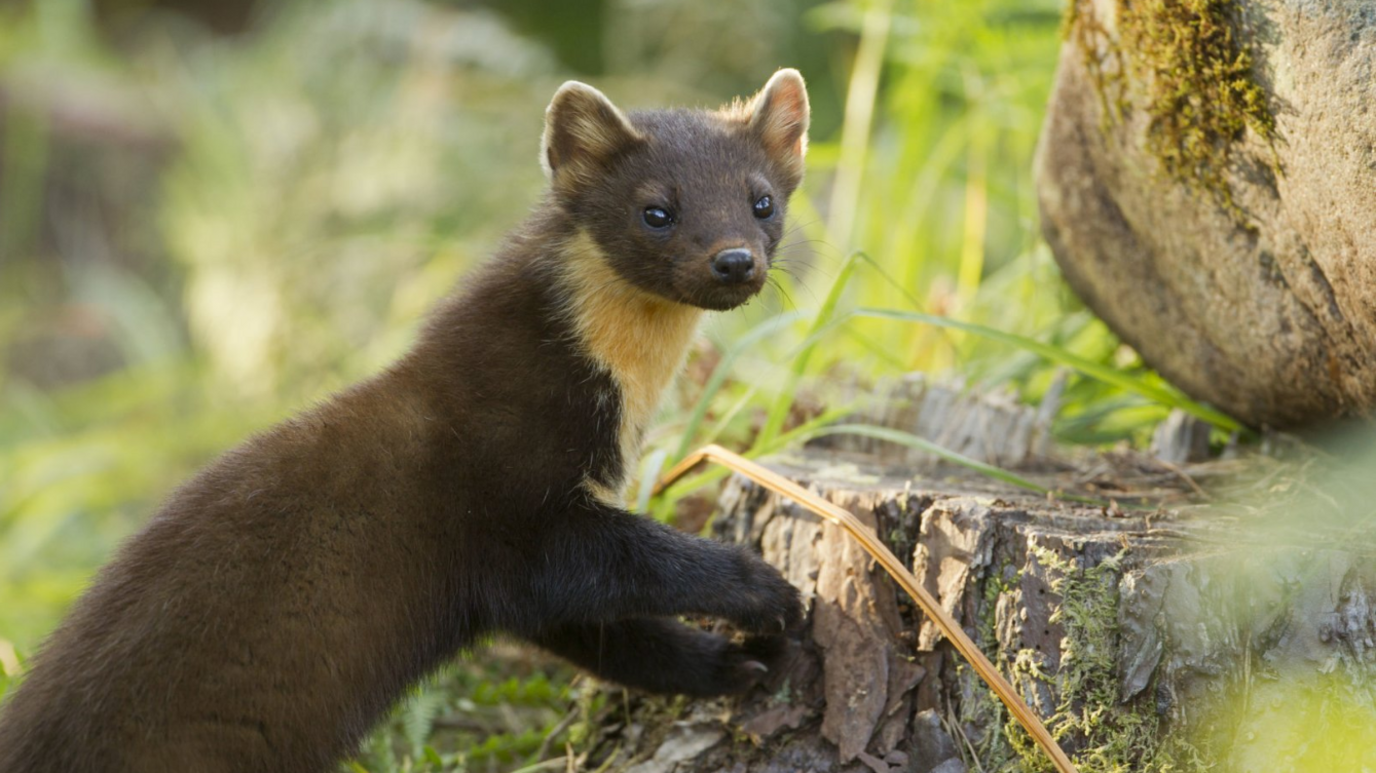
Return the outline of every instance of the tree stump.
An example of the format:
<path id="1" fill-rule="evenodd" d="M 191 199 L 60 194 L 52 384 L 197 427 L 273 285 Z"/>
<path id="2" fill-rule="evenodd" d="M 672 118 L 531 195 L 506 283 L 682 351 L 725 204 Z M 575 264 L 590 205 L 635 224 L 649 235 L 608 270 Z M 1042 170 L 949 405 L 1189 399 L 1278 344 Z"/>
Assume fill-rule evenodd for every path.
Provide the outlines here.
<path id="1" fill-rule="evenodd" d="M 1145 361 L 1186 392 L 1256 426 L 1295 427 L 1341 416 L 1370 416 L 1376 404 L 1376 221 L 1376 17 L 1369 2 L 1277 0 L 1070 0 L 1072 13 L 1035 165 L 1043 231 L 1070 286 Z"/>
<path id="2" fill-rule="evenodd" d="M 1373 665 L 1376 631 L 1370 600 L 1376 592 L 1376 549 L 1350 540 L 1338 546 L 1250 531 L 1256 508 L 1187 505 L 1182 469 L 1123 454 L 1095 457 L 1074 468 L 1037 476 L 1046 485 L 1095 484 L 1104 495 L 1147 491 L 1175 502 L 1171 510 L 1094 507 L 1036 498 L 942 467 L 914 477 L 911 466 L 890 467 L 870 456 L 813 448 L 795 457 L 772 459 L 770 466 L 846 508 L 877 531 L 1008 676 L 1084 770 L 1190 770 L 1283 771 L 1314 762 L 1314 745 L 1293 743 L 1307 725 L 1292 713 L 1299 710 L 1361 726 L 1361 735 L 1326 743 L 1335 767 L 1316 769 L 1356 770 L 1376 763 L 1367 735 L 1376 718 Z M 804 593 L 810 612 L 803 639 L 788 670 L 743 700 L 666 700 L 619 693 L 607 703 L 581 753 L 586 768 L 636 773 L 829 771 L 902 773 L 1051 769 L 1039 751 L 915 606 L 842 530 L 739 477 L 726 484 L 711 531 L 719 538 L 755 546 Z"/>

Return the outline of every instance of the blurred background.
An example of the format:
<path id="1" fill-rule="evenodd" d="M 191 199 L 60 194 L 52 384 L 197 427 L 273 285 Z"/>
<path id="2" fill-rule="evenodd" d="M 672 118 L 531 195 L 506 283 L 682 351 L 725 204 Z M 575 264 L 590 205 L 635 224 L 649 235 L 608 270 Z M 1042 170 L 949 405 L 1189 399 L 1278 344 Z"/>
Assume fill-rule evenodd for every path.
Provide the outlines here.
<path id="1" fill-rule="evenodd" d="M 1179 398 L 1068 293 L 1038 233 L 1030 163 L 1060 44 L 1060 0 L 905 0 L 708 3 L 697 0 L 453 0 L 240 0 L 33 0 L 0 6 L 0 663 L 13 673 L 113 549 L 191 472 L 238 441 L 387 364 L 407 347 L 425 312 L 539 202 L 543 181 L 536 158 L 544 106 L 563 79 L 586 79 L 624 107 L 714 106 L 757 90 L 779 66 L 797 66 L 807 78 L 814 112 L 807 182 L 795 200 L 776 284 L 756 304 L 713 318 L 652 435 L 646 477 L 696 444 L 714 440 L 758 455 L 778 449 L 839 414 L 831 389 L 913 371 L 1037 403 L 1052 383 L 1062 390 L 1052 432 L 1067 445 L 1141 444 Z M 492 701 L 561 700 L 566 688 L 521 677 Z M 1068 371 L 1026 340 L 1117 373 L 1113 384 Z M 962 332 L 924 323 L 921 314 L 973 324 Z M 907 318 L 864 316 L 863 309 L 895 311 Z M 996 341 L 989 330 L 1025 337 Z"/>

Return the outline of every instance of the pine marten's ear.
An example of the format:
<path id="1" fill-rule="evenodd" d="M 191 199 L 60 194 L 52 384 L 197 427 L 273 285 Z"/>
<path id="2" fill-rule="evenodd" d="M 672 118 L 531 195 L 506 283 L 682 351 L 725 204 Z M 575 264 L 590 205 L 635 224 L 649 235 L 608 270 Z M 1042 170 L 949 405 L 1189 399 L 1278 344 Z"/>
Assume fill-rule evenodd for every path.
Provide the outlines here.
<path id="1" fill-rule="evenodd" d="M 615 156 L 643 139 L 620 110 L 597 89 L 577 81 L 568 81 L 558 89 L 547 109 L 541 152 L 541 163 L 548 179 L 553 183 L 565 185 L 592 174 L 605 165 Z"/>
<path id="2" fill-rule="evenodd" d="M 741 112 L 746 114 L 749 128 L 759 136 L 768 151 L 801 177 L 802 169 L 807 143 L 807 131 L 810 119 L 810 106 L 803 78 L 796 69 L 784 68 L 775 73 L 760 92 L 749 101 Z"/>

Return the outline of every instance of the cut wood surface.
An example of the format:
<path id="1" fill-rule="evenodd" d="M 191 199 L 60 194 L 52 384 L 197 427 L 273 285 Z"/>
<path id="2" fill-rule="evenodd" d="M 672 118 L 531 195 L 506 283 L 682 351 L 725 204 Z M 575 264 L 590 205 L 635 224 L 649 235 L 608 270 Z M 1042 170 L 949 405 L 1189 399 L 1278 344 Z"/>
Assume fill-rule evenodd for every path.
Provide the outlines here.
<path id="1" fill-rule="evenodd" d="M 870 455 L 814 449 L 768 464 L 872 526 L 1019 689 L 1083 770 L 1194 770 L 1226 758 L 1223 770 L 1288 771 L 1289 740 L 1273 729 L 1297 690 L 1321 697 L 1372 693 L 1371 653 L 1376 635 L 1368 600 L 1376 589 L 1376 551 L 1359 540 L 1325 542 L 1322 527 L 1303 538 L 1255 527 L 1265 520 L 1254 506 L 1199 505 L 1190 474 L 1217 473 L 1221 464 L 1182 468 L 1123 453 L 1091 457 L 1036 478 L 1047 487 L 1089 489 L 1129 504 L 1139 492 L 1169 502 L 1165 508 L 1091 507 L 1035 498 L 941 466 L 914 476 L 911 464 L 892 466 Z M 674 771 L 874 771 L 1045 770 L 1049 764 L 945 640 L 848 534 L 738 476 L 727 484 L 711 529 L 719 538 L 755 546 L 803 592 L 811 613 L 795 660 L 769 687 L 740 700 L 685 702 L 627 696 L 610 702 L 581 755 L 588 768 L 655 773 Z M 1366 750 L 1350 750 L 1349 761 L 1370 765 Z M 1277 485 L 1251 470 L 1256 486 Z"/>

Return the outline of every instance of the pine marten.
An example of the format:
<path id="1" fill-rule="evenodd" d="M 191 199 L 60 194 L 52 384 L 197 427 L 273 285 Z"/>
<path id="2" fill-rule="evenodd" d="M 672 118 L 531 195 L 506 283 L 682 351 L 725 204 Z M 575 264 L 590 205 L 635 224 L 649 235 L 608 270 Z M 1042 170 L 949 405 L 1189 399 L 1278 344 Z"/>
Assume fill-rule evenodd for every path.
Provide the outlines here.
<path id="1" fill-rule="evenodd" d="M 572 81 L 559 88 L 547 110 L 541 158 L 550 186 L 542 205 L 461 288 L 433 312 L 411 351 L 386 371 L 231 450 L 181 488 L 103 570 L 36 656 L 29 674 L 0 714 L 0 773 L 324 771 L 349 754 L 404 690 L 486 634 L 501 632 L 527 640 L 609 680 L 641 690 L 707 697 L 751 688 L 785 650 L 782 634 L 803 614 L 797 592 L 778 572 L 745 549 L 686 535 L 622 509 L 621 492 L 661 393 L 679 368 L 703 311 L 733 309 L 760 292 L 782 235 L 786 203 L 802 178 L 810 107 L 801 75 L 785 68 L 751 99 L 717 110 L 663 110 L 623 113 L 595 88 Z M 678 623 L 679 614 L 719 617 L 751 635 L 741 643 Z"/>

